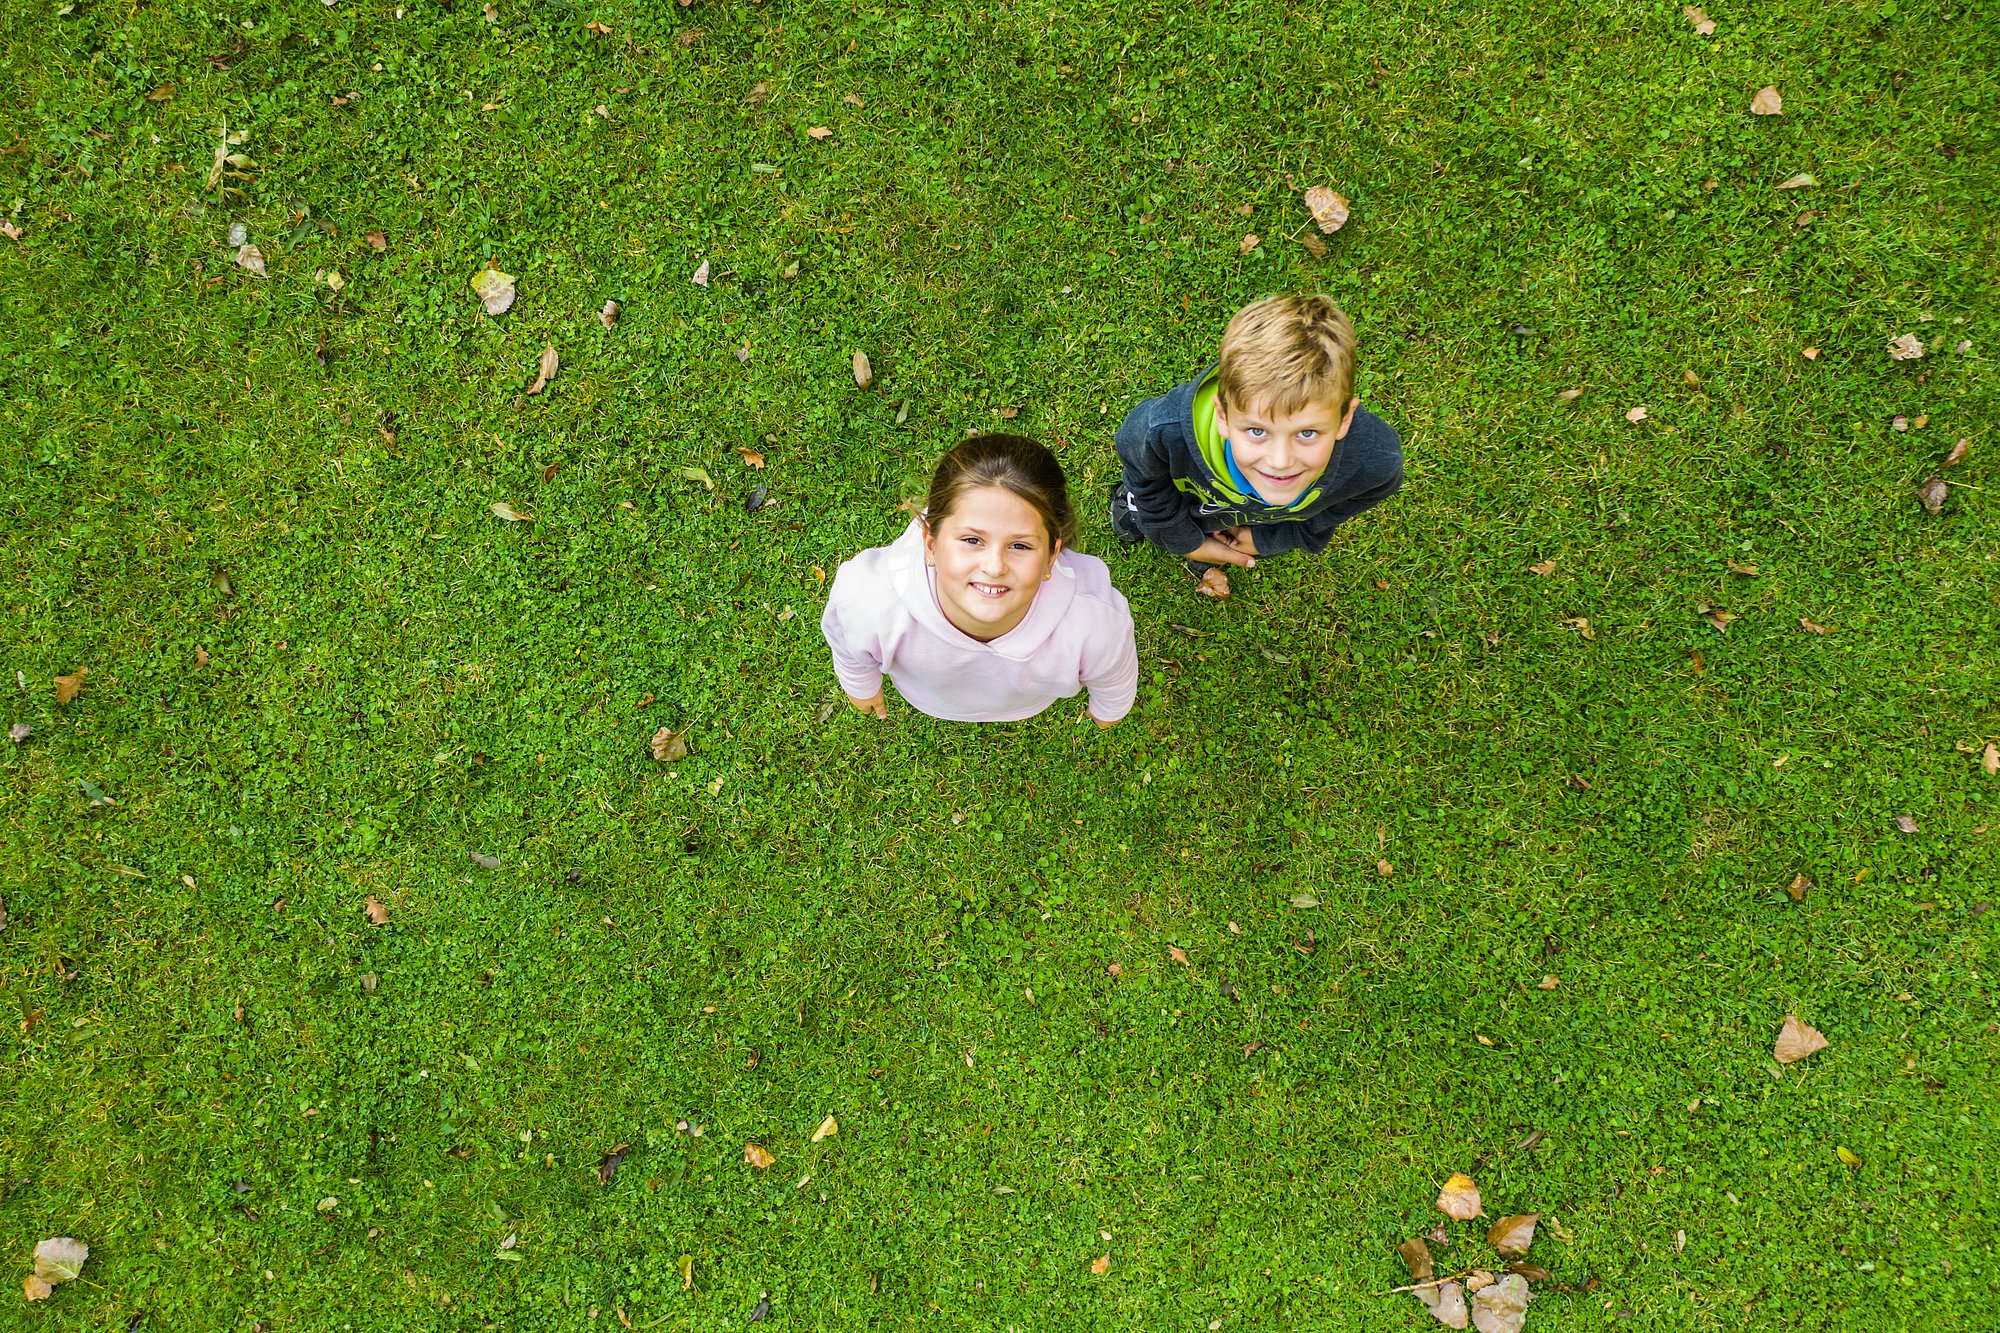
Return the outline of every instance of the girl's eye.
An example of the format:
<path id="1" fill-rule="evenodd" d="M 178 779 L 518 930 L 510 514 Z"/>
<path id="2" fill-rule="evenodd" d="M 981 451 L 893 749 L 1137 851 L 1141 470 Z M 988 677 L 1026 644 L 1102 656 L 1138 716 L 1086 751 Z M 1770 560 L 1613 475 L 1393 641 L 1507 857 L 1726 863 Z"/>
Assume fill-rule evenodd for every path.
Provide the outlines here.
<path id="1" fill-rule="evenodd" d="M 1029 544 L 1024 542 L 1018 542 L 1013 544 L 1013 549 L 1021 551 L 1032 551 L 1033 547 Z"/>
<path id="2" fill-rule="evenodd" d="M 979 543 L 979 538 L 972 536 L 967 536 L 960 539 L 967 544 L 976 545 Z"/>

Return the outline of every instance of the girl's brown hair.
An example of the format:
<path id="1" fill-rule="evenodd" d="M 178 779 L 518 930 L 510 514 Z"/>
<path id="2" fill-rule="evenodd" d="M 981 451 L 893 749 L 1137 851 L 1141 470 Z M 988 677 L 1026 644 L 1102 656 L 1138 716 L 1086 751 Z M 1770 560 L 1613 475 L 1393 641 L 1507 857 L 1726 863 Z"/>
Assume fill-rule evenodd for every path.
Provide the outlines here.
<path id="1" fill-rule="evenodd" d="M 924 520 L 926 530 L 934 533 L 967 491 L 983 487 L 1000 487 L 1019 498 L 1037 512 L 1051 541 L 1072 548 L 1076 535 L 1076 520 L 1068 496 L 1065 476 L 1057 459 L 1046 447 L 1025 436 L 990 434 L 969 438 L 948 451 L 940 460 L 931 478 Z"/>

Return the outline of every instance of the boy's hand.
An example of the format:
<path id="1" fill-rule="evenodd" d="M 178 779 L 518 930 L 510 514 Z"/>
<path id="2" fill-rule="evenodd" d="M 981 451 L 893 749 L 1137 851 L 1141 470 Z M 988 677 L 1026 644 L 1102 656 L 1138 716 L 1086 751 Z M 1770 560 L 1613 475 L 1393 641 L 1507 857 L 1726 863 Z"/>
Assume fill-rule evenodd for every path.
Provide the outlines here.
<path id="1" fill-rule="evenodd" d="M 853 707 L 862 712 L 871 714 L 879 719 L 886 719 L 886 705 L 885 692 L 879 689 L 874 696 L 864 700 L 848 696 L 848 700 Z"/>
<path id="2" fill-rule="evenodd" d="M 1208 535 L 1197 548 L 1185 554 L 1184 558 L 1191 562 L 1213 565 L 1229 564 L 1245 567 L 1255 567 L 1254 546 L 1245 538 L 1243 547 L 1223 539 L 1233 533 L 1248 531 L 1244 529 L 1235 529 Z"/>
<path id="3" fill-rule="evenodd" d="M 1220 530 L 1212 535 L 1217 539 L 1234 548 L 1254 556 L 1257 552 L 1254 540 L 1254 529 L 1245 525 L 1233 528 Z"/>

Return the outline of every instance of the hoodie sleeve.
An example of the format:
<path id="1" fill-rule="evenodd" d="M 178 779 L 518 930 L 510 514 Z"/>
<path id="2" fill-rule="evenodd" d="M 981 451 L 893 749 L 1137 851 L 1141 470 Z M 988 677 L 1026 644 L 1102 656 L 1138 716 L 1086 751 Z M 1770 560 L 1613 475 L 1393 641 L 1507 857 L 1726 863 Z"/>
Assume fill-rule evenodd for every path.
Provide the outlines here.
<path id="1" fill-rule="evenodd" d="M 1135 701 L 1138 669 L 1133 622 L 1125 599 L 1113 590 L 1084 654 L 1082 682 L 1089 691 L 1089 712 L 1099 722 L 1117 722 L 1129 713 Z"/>
<path id="2" fill-rule="evenodd" d="M 1143 401 L 1132 409 L 1117 431 L 1114 442 L 1123 470 L 1122 484 L 1128 490 L 1134 518 L 1144 537 L 1175 555 L 1186 555 L 1200 546 L 1206 536 L 1194 518 L 1194 502 L 1174 485 L 1174 448 L 1170 426 L 1156 423 L 1157 412 L 1178 395 Z"/>
<path id="3" fill-rule="evenodd" d="M 871 698 L 882 689 L 883 667 L 879 641 L 853 620 L 862 620 L 852 614 L 857 582 L 851 561 L 838 569 L 820 627 L 830 649 L 836 675 L 843 690 L 849 697 L 863 700 Z"/>

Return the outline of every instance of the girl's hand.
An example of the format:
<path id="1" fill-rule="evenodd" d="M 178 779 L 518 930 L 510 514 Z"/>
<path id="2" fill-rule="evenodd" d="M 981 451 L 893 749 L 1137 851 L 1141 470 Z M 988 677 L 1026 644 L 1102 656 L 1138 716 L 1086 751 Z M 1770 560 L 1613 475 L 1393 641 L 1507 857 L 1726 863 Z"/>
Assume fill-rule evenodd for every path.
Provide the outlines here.
<path id="1" fill-rule="evenodd" d="M 879 719 L 886 719 L 886 705 L 885 692 L 879 689 L 872 697 L 864 700 L 848 696 L 848 700 L 852 706 L 858 710 L 872 715 Z"/>
<path id="2" fill-rule="evenodd" d="M 1110 721 L 1105 721 L 1097 718 L 1086 708 L 1084 716 L 1090 720 L 1100 729 L 1108 729 L 1118 724 L 1116 720 Z"/>

